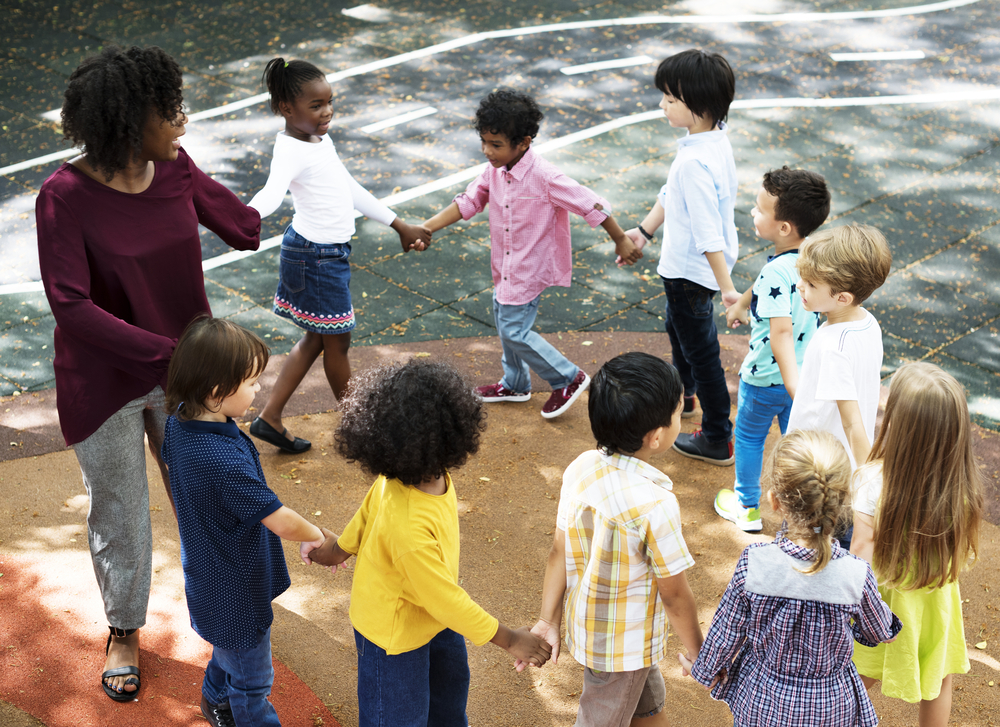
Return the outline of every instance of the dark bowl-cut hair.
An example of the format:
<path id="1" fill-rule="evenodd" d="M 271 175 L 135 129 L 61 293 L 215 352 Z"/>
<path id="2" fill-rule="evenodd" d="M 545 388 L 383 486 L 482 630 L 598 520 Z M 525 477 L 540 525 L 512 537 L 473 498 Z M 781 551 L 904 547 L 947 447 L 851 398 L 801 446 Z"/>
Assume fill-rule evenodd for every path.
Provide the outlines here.
<path id="1" fill-rule="evenodd" d="M 656 428 L 669 425 L 681 401 L 684 389 L 678 372 L 672 365 L 662 359 L 643 352 L 628 352 L 615 357 L 603 365 L 594 378 L 590 387 L 588 409 L 592 432 L 597 442 L 597 448 L 606 453 L 633 454 L 642 448 L 645 435 Z"/>
<path id="2" fill-rule="evenodd" d="M 194 320 L 185 330 L 178 341 L 169 365 L 166 398 L 167 412 L 186 420 L 194 418 L 208 410 L 205 403 L 209 398 L 222 399 L 235 393 L 243 381 L 260 375 L 266 368 L 269 357 L 269 350 L 266 344 L 252 332 L 225 319 L 202 316 Z M 182 403 L 183 409 L 177 410 Z"/>
<path id="3" fill-rule="evenodd" d="M 74 70 L 69 79 L 61 112 L 63 134 L 67 140 L 82 148 L 90 165 L 109 181 L 119 172 L 125 169 L 141 153 L 145 126 L 151 113 L 172 124 L 183 114 L 182 81 L 181 69 L 171 56 L 156 46 L 144 48 L 134 46 L 124 50 L 116 46 L 107 46 L 101 53 L 86 59 Z"/>
<path id="4" fill-rule="evenodd" d="M 658 66 L 654 81 L 657 89 L 682 101 L 692 113 L 698 116 L 712 118 L 714 126 L 726 120 L 735 92 L 735 79 L 731 66 L 722 55 L 691 49 L 666 58 Z"/>
<path id="5" fill-rule="evenodd" d="M 280 115 L 280 103 L 293 104 L 300 95 L 305 84 L 319 78 L 325 78 L 325 74 L 316 66 L 306 61 L 298 60 L 286 61 L 281 57 L 276 57 L 267 63 L 262 75 L 262 83 L 267 89 L 270 95 L 270 108 L 275 115 Z"/>
<path id="6" fill-rule="evenodd" d="M 338 452 L 348 460 L 359 463 L 369 474 L 395 478 L 408 485 L 417 485 L 443 476 L 448 470 L 461 466 L 479 449 L 480 437 L 486 426 L 482 402 L 465 379 L 452 367 L 444 363 L 411 359 L 365 370 L 352 377 L 348 393 L 342 403 L 342 417 L 334 435 Z"/>
<path id="7" fill-rule="evenodd" d="M 831 195 L 823 176 L 814 172 L 784 167 L 766 172 L 763 177 L 763 187 L 766 192 L 776 198 L 775 209 L 775 220 L 788 222 L 794 226 L 799 236 L 805 238 L 824 223 L 829 214 L 831 205 Z"/>
<path id="8" fill-rule="evenodd" d="M 500 88 L 483 98 L 476 112 L 474 127 L 479 134 L 486 132 L 505 136 L 512 146 L 517 146 L 526 138 L 534 139 L 538 134 L 541 121 L 544 115 L 533 98 L 529 95 L 510 88 Z"/>

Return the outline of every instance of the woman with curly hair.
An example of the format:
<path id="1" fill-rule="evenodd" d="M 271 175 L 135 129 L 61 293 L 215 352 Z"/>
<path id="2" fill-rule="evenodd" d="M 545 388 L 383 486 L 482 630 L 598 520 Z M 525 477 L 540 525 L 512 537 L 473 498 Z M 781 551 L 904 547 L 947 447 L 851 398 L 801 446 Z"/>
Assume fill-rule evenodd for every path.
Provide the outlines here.
<path id="1" fill-rule="evenodd" d="M 466 712 L 470 676 L 465 637 L 480 646 L 490 640 L 524 662 L 541 667 L 552 652 L 548 644 L 523 629 L 511 630 L 485 611 L 458 585 L 459 529 L 456 494 L 449 470 L 462 465 L 478 448 L 485 424 L 481 401 L 457 371 L 443 363 L 409 361 L 367 371 L 352 379 L 335 438 L 339 453 L 377 477 L 363 503 L 339 538 L 326 530 L 327 541 L 308 556 L 311 561 L 335 568 L 352 555 L 357 555 L 349 610 L 358 652 L 359 726 L 456 727 L 467 725 Z"/>
<path id="2" fill-rule="evenodd" d="M 42 186 L 36 204 L 40 268 L 46 294 L 57 325 L 54 334 L 57 407 L 64 439 L 76 452 L 90 500 L 88 538 L 95 571 L 110 626 L 102 684 L 107 695 L 117 701 L 132 701 L 140 688 L 138 629 L 145 624 L 151 578 L 152 542 L 143 440 L 146 435 L 169 496 L 169 479 L 160 454 L 166 418 L 163 389 L 172 352 L 180 334 L 194 317 L 210 313 L 204 286 L 198 225 L 203 224 L 236 249 L 255 249 L 259 246 L 260 216 L 200 170 L 179 145 L 187 120 L 182 107 L 182 75 L 178 64 L 160 48 L 108 48 L 84 61 L 70 76 L 61 113 L 65 138 L 83 148 L 83 154 L 62 165 Z"/>

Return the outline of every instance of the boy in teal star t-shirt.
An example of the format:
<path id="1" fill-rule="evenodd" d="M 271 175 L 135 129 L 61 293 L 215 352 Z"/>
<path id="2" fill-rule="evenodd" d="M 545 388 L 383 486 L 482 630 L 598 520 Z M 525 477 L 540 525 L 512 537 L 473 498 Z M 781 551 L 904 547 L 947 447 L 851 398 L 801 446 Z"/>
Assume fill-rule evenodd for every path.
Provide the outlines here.
<path id="1" fill-rule="evenodd" d="M 760 479 L 764 447 L 773 419 L 777 416 L 781 433 L 785 433 L 805 351 L 821 320 L 819 315 L 806 310 L 796 290 L 798 248 L 805 238 L 824 222 L 830 210 L 830 194 L 822 175 L 802 170 L 790 170 L 787 166 L 766 173 L 752 213 L 755 230 L 761 238 L 774 243 L 774 251 L 755 282 L 727 312 L 727 323 L 733 328 L 746 321 L 751 325 L 749 349 L 741 367 L 737 415 L 734 434 L 735 464 L 735 489 L 723 489 L 716 495 L 715 508 L 720 516 L 733 522 L 744 531 L 760 531 L 762 527 L 759 504 L 761 494 Z"/>

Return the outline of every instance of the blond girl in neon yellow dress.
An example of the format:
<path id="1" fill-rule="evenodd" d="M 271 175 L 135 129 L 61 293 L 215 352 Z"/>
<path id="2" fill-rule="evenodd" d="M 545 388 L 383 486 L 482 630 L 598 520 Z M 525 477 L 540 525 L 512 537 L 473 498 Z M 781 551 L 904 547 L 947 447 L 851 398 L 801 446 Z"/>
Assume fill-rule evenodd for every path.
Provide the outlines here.
<path id="1" fill-rule="evenodd" d="M 871 648 L 855 645 L 854 662 L 868 689 L 880 679 L 882 694 L 919 704 L 919 727 L 946 725 L 951 711 L 952 675 L 969 672 L 958 576 L 976 556 L 983 504 L 983 482 L 971 449 L 971 428 L 964 390 L 954 378 L 930 363 L 911 363 L 899 368 L 891 384 L 883 422 L 868 462 L 855 473 L 855 521 L 851 552 L 870 561 L 878 579 L 881 597 L 904 624 L 896 641 Z"/>

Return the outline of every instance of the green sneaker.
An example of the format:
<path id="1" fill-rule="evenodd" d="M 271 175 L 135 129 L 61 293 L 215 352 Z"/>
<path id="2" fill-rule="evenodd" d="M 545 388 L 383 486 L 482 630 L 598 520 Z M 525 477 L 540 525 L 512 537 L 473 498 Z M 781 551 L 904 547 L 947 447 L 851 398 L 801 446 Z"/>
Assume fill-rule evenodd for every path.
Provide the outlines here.
<path id="1" fill-rule="evenodd" d="M 714 502 L 715 511 L 723 518 L 732 522 L 743 531 L 750 532 L 758 532 L 762 530 L 762 522 L 759 507 L 749 508 L 743 507 L 734 491 L 729 489 L 719 490 Z"/>

